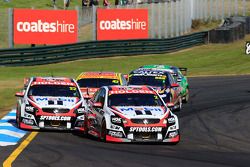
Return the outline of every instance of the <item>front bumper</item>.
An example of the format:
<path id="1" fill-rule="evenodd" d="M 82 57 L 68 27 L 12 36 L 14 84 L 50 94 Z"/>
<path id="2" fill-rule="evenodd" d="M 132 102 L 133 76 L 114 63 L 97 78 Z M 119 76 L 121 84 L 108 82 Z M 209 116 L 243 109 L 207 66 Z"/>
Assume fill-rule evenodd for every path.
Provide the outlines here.
<path id="1" fill-rule="evenodd" d="M 37 130 L 41 129 L 48 130 L 75 130 L 84 131 L 84 115 L 79 116 L 75 117 L 70 117 L 69 116 L 70 120 L 47 120 L 41 119 L 41 116 L 35 116 L 32 114 L 26 113 L 25 112 L 24 117 L 21 117 L 20 124 L 20 128 L 24 129 L 33 130 Z"/>
<path id="2" fill-rule="evenodd" d="M 159 142 L 174 143 L 178 143 L 180 140 L 180 135 L 179 132 L 176 136 L 169 138 L 161 139 L 163 138 L 146 138 L 140 137 L 142 138 L 136 137 L 132 137 L 132 139 L 130 135 L 130 138 L 126 137 L 127 138 L 121 138 L 108 135 L 106 135 L 106 141 L 109 142 L 151 142 L 149 143 Z"/>
<path id="3" fill-rule="evenodd" d="M 164 130 L 161 132 L 138 132 L 126 133 L 126 135 L 122 135 L 122 132 L 111 130 L 107 130 L 106 141 L 111 142 L 165 142 L 174 143 L 179 142 L 180 138 L 179 130 L 175 129 L 170 131 L 168 130 Z"/>

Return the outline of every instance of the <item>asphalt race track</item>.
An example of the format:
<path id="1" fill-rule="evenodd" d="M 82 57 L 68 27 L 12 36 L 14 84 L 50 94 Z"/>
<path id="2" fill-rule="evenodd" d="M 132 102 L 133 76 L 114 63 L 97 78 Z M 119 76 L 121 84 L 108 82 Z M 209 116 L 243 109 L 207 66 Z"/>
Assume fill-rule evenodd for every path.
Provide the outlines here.
<path id="1" fill-rule="evenodd" d="M 22 153 L 17 158 L 13 164 L 14 167 L 25 166 L 25 167 L 32 166 L 53 166 L 64 167 L 68 166 L 101 167 L 141 167 L 139 166 L 166 167 L 186 166 L 197 167 L 236 166 L 250 167 L 250 76 L 240 76 L 238 77 L 221 77 L 199 78 L 190 78 L 189 80 L 191 87 L 191 98 L 189 103 L 185 105 L 183 110 L 177 113 L 180 119 L 181 135 L 181 142 L 177 145 L 155 144 L 123 144 L 103 143 L 91 138 L 87 138 L 70 133 L 50 132 L 40 132 Z M 0 147 L 0 161 L 3 162 L 17 146 L 8 146 L 6 147 Z"/>

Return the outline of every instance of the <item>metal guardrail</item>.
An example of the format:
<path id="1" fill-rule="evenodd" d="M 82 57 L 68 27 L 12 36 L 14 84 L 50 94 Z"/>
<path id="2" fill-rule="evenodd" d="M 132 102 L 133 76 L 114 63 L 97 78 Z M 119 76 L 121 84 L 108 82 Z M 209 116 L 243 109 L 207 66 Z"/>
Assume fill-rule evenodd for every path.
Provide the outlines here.
<path id="1" fill-rule="evenodd" d="M 63 45 L 51 46 L 37 47 L 31 48 L 9 49 L 0 50 L 0 66 L 26 66 L 46 64 L 62 62 L 88 58 L 118 56 L 124 56 L 146 54 L 150 54 L 165 53 L 191 47 L 196 45 L 200 45 L 206 43 L 208 34 L 208 32 L 201 32 L 179 37 L 166 39 L 156 39 L 134 40 L 112 41 L 102 41 L 84 42 L 80 43 Z"/>

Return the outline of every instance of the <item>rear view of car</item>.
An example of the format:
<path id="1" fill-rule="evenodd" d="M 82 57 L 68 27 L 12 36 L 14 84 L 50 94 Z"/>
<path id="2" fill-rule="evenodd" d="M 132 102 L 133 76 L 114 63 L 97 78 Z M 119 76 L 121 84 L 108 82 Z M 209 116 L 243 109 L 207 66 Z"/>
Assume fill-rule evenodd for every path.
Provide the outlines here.
<path id="1" fill-rule="evenodd" d="M 123 74 L 119 73 L 111 72 L 82 72 L 77 78 L 77 82 L 79 86 L 84 97 L 84 98 L 89 99 L 90 99 L 99 88 L 103 86 L 114 85 L 126 85 L 127 83 L 127 82 Z"/>
<path id="2" fill-rule="evenodd" d="M 90 101 L 89 109 L 86 120 L 87 122 L 87 128 L 88 133 L 105 141 L 118 142 L 163 142 L 178 143 L 180 139 L 178 118 L 166 106 L 161 98 L 151 87 L 145 86 L 110 86 L 108 87 L 102 87 L 94 96 Z"/>
<path id="3" fill-rule="evenodd" d="M 79 88 L 77 84 L 73 79 L 67 78 L 40 77 L 39 77 L 31 77 L 26 83 L 23 91 L 15 94 L 18 98 L 17 103 L 17 113 L 16 117 L 18 126 L 23 129 L 39 129 L 72 130 L 83 130 L 84 119 L 84 115 L 86 103 L 81 94 Z"/>

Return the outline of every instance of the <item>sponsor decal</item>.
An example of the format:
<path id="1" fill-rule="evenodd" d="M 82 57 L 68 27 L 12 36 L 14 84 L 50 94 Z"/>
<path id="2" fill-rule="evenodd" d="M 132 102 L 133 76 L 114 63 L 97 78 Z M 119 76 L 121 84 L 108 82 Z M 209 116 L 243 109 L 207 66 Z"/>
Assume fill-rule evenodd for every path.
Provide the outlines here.
<path id="1" fill-rule="evenodd" d="M 108 133 L 110 136 L 115 137 L 122 138 L 123 136 L 122 132 L 111 131 L 111 129 Z"/>
<path id="2" fill-rule="evenodd" d="M 144 39 L 148 38 L 148 10 L 146 9 L 97 9 L 97 40 L 111 40 L 132 39 Z"/>
<path id="3" fill-rule="evenodd" d="M 128 107 L 118 107 L 122 112 L 125 111 L 129 112 L 130 111 L 140 110 L 141 111 L 157 111 L 161 112 L 163 110 L 161 108 L 157 108 L 145 107 L 138 108 Z"/>
<path id="4" fill-rule="evenodd" d="M 77 42 L 78 22 L 77 15 L 77 11 L 70 10 L 64 11 L 66 10 L 42 10 L 20 9 L 14 9 L 14 43 L 17 44 L 58 44 L 73 43 Z"/>
<path id="5" fill-rule="evenodd" d="M 159 79 L 164 79 L 167 77 L 166 76 L 165 74 L 164 76 L 164 71 L 158 71 L 143 69 L 138 69 L 140 70 L 135 70 L 133 75 L 136 76 L 155 76 L 162 77 L 162 78 Z M 166 77 L 164 78 L 164 77 L 165 76 Z"/>
<path id="6" fill-rule="evenodd" d="M 33 112 L 34 111 L 34 107 L 30 106 L 26 106 L 25 109 L 25 111 L 29 112 Z"/>
<path id="7" fill-rule="evenodd" d="M 250 42 L 246 42 L 245 48 L 245 52 L 248 56 L 250 53 Z"/>
<path id="8" fill-rule="evenodd" d="M 59 111 L 58 109 L 54 109 L 53 112 L 54 113 L 56 114 L 60 112 Z"/>
<path id="9" fill-rule="evenodd" d="M 161 132 L 162 131 L 162 127 L 130 127 L 129 132 Z"/>
<path id="10" fill-rule="evenodd" d="M 40 120 L 51 120 L 66 121 L 70 121 L 71 119 L 71 117 L 65 116 L 42 116 L 41 115 Z"/>
<path id="11" fill-rule="evenodd" d="M 111 129 L 116 130 L 120 130 L 121 128 L 122 127 L 114 124 L 111 124 L 110 127 Z"/>
<path id="12" fill-rule="evenodd" d="M 109 94 L 155 94 L 155 92 L 150 90 L 114 90 L 109 92 L 111 93 Z"/>
<path id="13" fill-rule="evenodd" d="M 148 121 L 147 119 L 146 119 L 144 119 L 143 122 L 145 125 L 150 123 Z"/>
<path id="14" fill-rule="evenodd" d="M 111 122 L 114 123 L 122 123 L 122 119 L 118 117 L 111 117 Z"/>
<path id="15" fill-rule="evenodd" d="M 39 102 L 40 101 L 47 101 L 51 100 L 52 101 L 56 100 L 57 101 L 72 102 L 72 103 L 76 101 L 75 100 L 74 98 L 55 98 L 57 99 L 53 98 L 40 97 L 36 97 L 38 98 L 35 98 L 35 101 Z"/>
<path id="16" fill-rule="evenodd" d="M 29 119 L 23 119 L 22 122 L 28 125 L 33 125 L 34 123 L 34 121 Z"/>
<path id="17" fill-rule="evenodd" d="M 35 85 L 62 85 L 71 86 L 75 86 L 75 84 L 70 82 L 65 82 L 61 81 L 63 82 L 58 81 L 52 82 L 54 81 L 46 81 L 42 82 L 34 82 L 33 81 L 32 86 Z"/>

